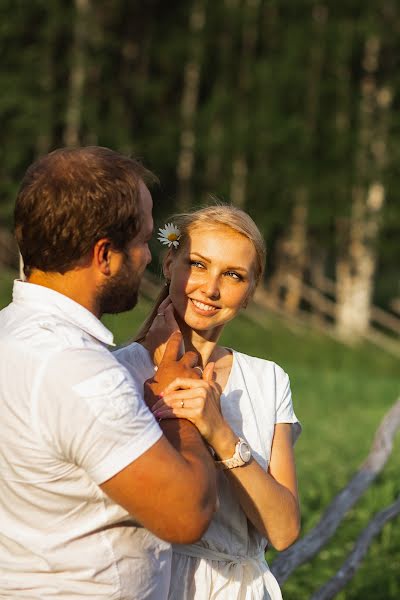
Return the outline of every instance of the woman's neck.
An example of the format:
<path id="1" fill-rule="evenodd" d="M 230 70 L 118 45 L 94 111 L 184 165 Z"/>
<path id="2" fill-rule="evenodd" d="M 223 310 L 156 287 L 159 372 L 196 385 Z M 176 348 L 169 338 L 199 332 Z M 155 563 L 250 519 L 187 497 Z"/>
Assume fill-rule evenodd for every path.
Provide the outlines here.
<path id="1" fill-rule="evenodd" d="M 195 351 L 199 358 L 199 366 L 203 369 L 210 360 L 217 360 L 220 348 L 217 344 L 219 338 L 223 330 L 223 326 L 211 330 L 201 331 L 197 331 L 190 328 L 184 323 L 180 322 L 179 324 L 183 336 L 185 351 Z"/>

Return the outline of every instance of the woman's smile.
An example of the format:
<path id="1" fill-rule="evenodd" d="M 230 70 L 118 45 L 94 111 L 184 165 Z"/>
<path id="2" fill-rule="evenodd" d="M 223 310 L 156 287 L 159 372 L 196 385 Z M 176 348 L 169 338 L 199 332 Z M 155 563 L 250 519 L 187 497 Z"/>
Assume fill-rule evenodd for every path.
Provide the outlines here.
<path id="1" fill-rule="evenodd" d="M 195 311 L 203 315 L 210 316 L 216 314 L 220 308 L 213 305 L 207 304 L 203 302 L 195 300 L 196 299 L 189 298 L 190 301 L 194 307 Z"/>

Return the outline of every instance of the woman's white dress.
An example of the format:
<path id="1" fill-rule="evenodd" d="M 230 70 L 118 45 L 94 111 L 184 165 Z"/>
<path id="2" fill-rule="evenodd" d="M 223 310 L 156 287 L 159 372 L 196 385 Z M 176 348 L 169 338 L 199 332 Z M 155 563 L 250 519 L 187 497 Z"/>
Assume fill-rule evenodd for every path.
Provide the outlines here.
<path id="1" fill-rule="evenodd" d="M 173 545 L 173 551 L 169 600 L 282 600 L 279 584 L 270 571 L 264 557 L 267 541 L 248 521 L 223 471 L 218 470 L 218 487 L 219 507 L 208 529 L 200 541 L 191 545 Z M 264 469 L 268 468 L 275 423 L 292 423 L 293 443 L 302 429 L 293 410 L 289 379 L 286 373 L 275 363 L 233 351 L 233 361 L 230 375 L 221 397 L 221 409 L 225 418 L 237 435 L 244 438 L 250 445 L 254 457 Z M 146 350 L 140 344 L 132 344 L 123 349 L 123 361 L 139 386 L 154 373 L 154 367 Z"/>

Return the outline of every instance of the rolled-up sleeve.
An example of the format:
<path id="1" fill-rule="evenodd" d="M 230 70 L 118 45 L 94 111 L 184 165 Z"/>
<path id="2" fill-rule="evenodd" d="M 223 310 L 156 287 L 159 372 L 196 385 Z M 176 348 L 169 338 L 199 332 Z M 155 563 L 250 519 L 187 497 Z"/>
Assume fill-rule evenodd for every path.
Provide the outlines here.
<path id="1" fill-rule="evenodd" d="M 71 349 L 61 352 L 53 357 L 44 370 L 41 381 L 37 387 L 38 397 L 34 403 L 35 409 L 34 422 L 43 443 L 60 459 L 84 469 L 95 483 L 100 484 L 109 479 L 143 454 L 161 438 L 162 432 L 156 421 L 144 402 L 141 390 L 138 389 L 128 371 L 107 350 L 82 349 L 76 350 Z"/>

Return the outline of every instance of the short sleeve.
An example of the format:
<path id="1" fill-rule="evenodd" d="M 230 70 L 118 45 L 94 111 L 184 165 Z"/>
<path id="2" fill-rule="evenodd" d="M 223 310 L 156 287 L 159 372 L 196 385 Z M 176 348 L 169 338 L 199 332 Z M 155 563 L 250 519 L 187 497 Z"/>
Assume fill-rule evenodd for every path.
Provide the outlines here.
<path id="1" fill-rule="evenodd" d="M 138 343 L 134 342 L 126 346 L 113 351 L 113 356 L 126 368 L 133 379 L 141 390 L 144 382 L 145 381 L 154 376 L 155 369 L 149 353 L 145 347 Z"/>
<path id="2" fill-rule="evenodd" d="M 292 429 L 293 445 L 296 442 L 302 430 L 302 427 L 295 414 L 293 404 L 289 376 L 277 365 L 275 366 L 276 378 L 277 401 L 276 404 L 276 414 L 275 423 L 292 423 Z"/>
<path id="3" fill-rule="evenodd" d="M 144 402 L 142 393 L 136 386 L 128 372 L 107 350 L 81 349 L 72 349 L 61 352 L 51 359 L 44 373 L 38 392 L 34 420 L 43 442 L 60 459 L 82 468 L 99 485 L 123 469 L 149 449 L 161 437 L 162 432 L 153 416 Z"/>

